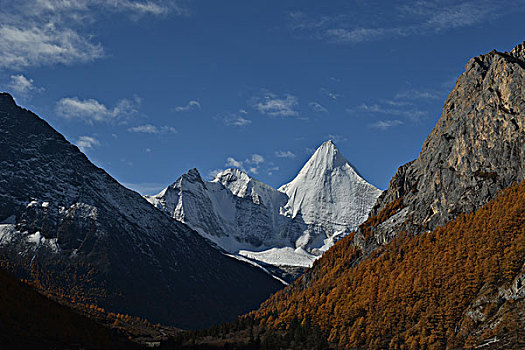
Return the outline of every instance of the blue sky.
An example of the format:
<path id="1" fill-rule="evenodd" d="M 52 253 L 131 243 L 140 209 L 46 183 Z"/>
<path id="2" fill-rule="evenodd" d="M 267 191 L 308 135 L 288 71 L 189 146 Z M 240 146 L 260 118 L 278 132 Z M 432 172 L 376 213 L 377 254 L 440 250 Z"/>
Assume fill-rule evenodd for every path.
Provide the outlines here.
<path id="1" fill-rule="evenodd" d="M 525 40 L 525 1 L 285 1 L 232 1 L 44 0 L 22 1 L 0 0 L 0 89 L 12 93 L 19 104 L 34 111 L 84 151 L 92 161 L 126 185 L 144 194 L 155 193 L 195 166 L 207 180 L 216 172 L 232 166 L 243 168 L 256 178 L 276 187 L 291 180 L 318 145 L 330 138 L 367 180 L 384 190 L 398 166 L 415 158 L 440 114 L 443 103 L 468 59 L 495 49 L 505 52 Z"/>

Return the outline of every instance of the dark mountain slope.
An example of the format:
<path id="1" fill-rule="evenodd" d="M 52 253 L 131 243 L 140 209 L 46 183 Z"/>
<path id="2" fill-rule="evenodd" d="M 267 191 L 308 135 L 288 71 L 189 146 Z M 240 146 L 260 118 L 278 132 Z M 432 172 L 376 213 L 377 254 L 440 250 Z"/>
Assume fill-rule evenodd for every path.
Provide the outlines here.
<path id="1" fill-rule="evenodd" d="M 131 349 L 140 347 L 133 344 L 125 338 L 82 316 L 67 308 L 52 301 L 18 281 L 4 271 L 0 269 L 0 283 L 2 287 L 0 291 L 0 349 L 49 349 L 76 348 L 81 347 L 99 349 Z"/>
<path id="2" fill-rule="evenodd" d="M 185 225 L 175 222 L 153 207 L 137 193 L 123 187 L 101 169 L 96 167 L 74 146 L 36 115 L 17 106 L 9 94 L 0 94 L 0 257 L 18 277 L 38 281 L 43 290 L 103 306 L 109 310 L 144 317 L 152 321 L 183 327 L 196 327 L 230 319 L 252 309 L 282 285 L 261 270 L 223 255 Z"/>

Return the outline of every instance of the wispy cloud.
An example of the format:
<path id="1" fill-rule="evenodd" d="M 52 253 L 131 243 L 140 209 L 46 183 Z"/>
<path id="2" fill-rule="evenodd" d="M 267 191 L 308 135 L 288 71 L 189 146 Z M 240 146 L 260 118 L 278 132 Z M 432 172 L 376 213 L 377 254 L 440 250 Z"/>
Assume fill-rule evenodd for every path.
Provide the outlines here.
<path id="1" fill-rule="evenodd" d="M 288 94 L 283 96 L 279 96 L 273 93 L 267 93 L 261 98 L 256 98 L 256 102 L 254 106 L 260 113 L 266 115 L 274 117 L 281 117 L 298 116 L 299 114 L 296 108 L 298 105 L 298 98 L 292 95 Z"/>
<path id="2" fill-rule="evenodd" d="M 173 109 L 177 112 L 186 112 L 194 110 L 200 110 L 201 106 L 199 102 L 195 100 L 190 100 L 186 105 L 182 106 L 178 106 Z"/>
<path id="3" fill-rule="evenodd" d="M 340 95 L 336 93 L 325 88 L 321 88 L 320 91 L 321 94 L 329 98 L 334 101 L 338 101 L 337 100 L 340 96 Z"/>
<path id="4" fill-rule="evenodd" d="M 94 99 L 81 99 L 77 97 L 67 97 L 59 100 L 56 105 L 56 109 L 57 115 L 70 120 L 79 120 L 91 124 L 95 122 L 113 122 L 122 121 L 138 113 L 137 109 L 141 102 L 140 98 L 136 97 L 132 99 L 120 99 L 113 108 L 109 108 L 102 103 Z"/>
<path id="5" fill-rule="evenodd" d="M 295 158 L 296 155 L 293 152 L 289 151 L 276 151 L 275 154 L 276 157 L 281 158 Z"/>
<path id="6" fill-rule="evenodd" d="M 264 157 L 258 154 L 253 154 L 250 159 L 245 162 L 249 162 L 247 163 L 252 164 L 258 165 L 264 162 L 265 161 Z"/>
<path id="7" fill-rule="evenodd" d="M 281 169 L 277 166 L 274 166 L 267 169 L 267 175 L 272 176 L 274 172 L 276 172 L 280 170 Z"/>
<path id="8" fill-rule="evenodd" d="M 325 36 L 329 39 L 338 42 L 344 42 L 357 43 L 367 41 L 375 40 L 383 36 L 387 33 L 387 30 L 383 28 L 358 28 L 352 29 L 337 28 L 333 29 L 327 29 L 325 32 Z"/>
<path id="9" fill-rule="evenodd" d="M 143 124 L 145 125 L 141 125 L 133 127 L 128 128 L 128 131 L 134 133 L 156 134 L 174 134 L 178 132 L 175 128 L 168 126 L 160 126 L 160 127 L 150 124 Z"/>
<path id="10" fill-rule="evenodd" d="M 347 141 L 348 139 L 345 137 L 341 135 L 337 134 L 329 134 L 325 137 L 329 140 L 331 140 L 337 143 L 343 143 Z"/>
<path id="11" fill-rule="evenodd" d="M 439 99 L 443 96 L 439 92 L 432 90 L 419 90 L 412 89 L 404 91 L 397 93 L 394 97 L 394 99 L 398 100 L 402 99 L 411 100 L 418 100 L 427 99 L 432 100 Z"/>
<path id="12" fill-rule="evenodd" d="M 358 108 L 362 111 L 372 113 L 376 113 L 385 114 L 404 117 L 413 121 L 417 121 L 428 114 L 426 111 L 419 110 L 417 107 L 405 108 L 392 108 L 383 106 L 379 104 L 361 104 Z"/>
<path id="13" fill-rule="evenodd" d="M 0 42 L 0 68 L 20 69 L 25 67 L 58 64 L 67 64 L 88 62 L 96 59 L 102 57 L 104 52 L 102 46 L 97 43 L 92 43 L 88 37 L 84 37 L 70 28 L 58 28 L 53 24 L 47 24 L 40 27 L 35 26 L 29 27 L 4 24 L 0 26 L 0 36 L 2 39 Z"/>
<path id="14" fill-rule="evenodd" d="M 97 20 L 101 13 L 111 13 L 126 14 L 133 20 L 137 20 L 144 16 L 163 16 L 171 13 L 185 14 L 184 10 L 175 2 L 160 0 L 139 1 L 135 0 L 77 0 L 73 1 L 53 0 L 23 0 L 11 1 L 1 0 L 0 27 L 0 69 L 13 69 L 18 70 L 26 67 L 59 64 L 69 64 L 93 61 L 104 56 L 104 50 L 101 44 L 94 39 L 89 29 Z"/>
<path id="15" fill-rule="evenodd" d="M 225 167 L 237 168 L 246 172 L 254 174 L 259 174 L 259 170 L 260 170 L 262 165 L 265 161 L 264 157 L 258 154 L 252 154 L 251 156 L 243 161 L 230 157 L 226 158 Z M 215 169 L 218 170 L 220 169 Z"/>
<path id="16" fill-rule="evenodd" d="M 217 116 L 213 118 L 222 122 L 227 126 L 244 127 L 252 123 L 252 120 L 248 119 L 247 116 L 248 113 L 244 110 L 243 109 L 236 113 L 228 113 L 221 115 L 217 115 Z"/>
<path id="17" fill-rule="evenodd" d="M 7 84 L 7 88 L 16 95 L 25 98 L 30 97 L 34 93 L 42 92 L 44 89 L 40 87 L 35 86 L 33 79 L 28 78 L 21 74 L 16 75 L 11 75 L 10 80 Z"/>
<path id="18" fill-rule="evenodd" d="M 76 142 L 77 147 L 84 153 L 96 146 L 99 146 L 100 144 L 99 140 L 91 136 L 80 136 Z"/>
<path id="19" fill-rule="evenodd" d="M 319 113 L 327 113 L 328 111 L 324 106 L 317 102 L 311 102 L 310 101 L 309 106 L 314 112 Z"/>
<path id="20" fill-rule="evenodd" d="M 238 161 L 232 157 L 228 157 L 225 164 L 226 167 L 232 167 L 242 169 L 244 169 L 243 163 L 242 161 Z"/>
<path id="21" fill-rule="evenodd" d="M 452 0 L 432 1 L 420 0 L 402 1 L 393 1 L 388 4 L 367 2 L 354 4 L 354 11 L 340 12 L 336 14 L 328 13 L 311 16 L 303 12 L 293 12 L 288 14 L 288 26 L 293 32 L 302 34 L 312 38 L 339 43 L 355 44 L 372 41 L 420 35 L 429 35 L 458 28 L 474 26 L 505 14 L 517 11 L 525 12 L 525 2 L 500 2 L 485 0 L 469 0 L 460 2 Z"/>
<path id="22" fill-rule="evenodd" d="M 396 117 L 393 125 L 385 125 L 386 121 L 382 119 L 375 123 L 371 124 L 372 126 L 384 129 L 400 124 L 398 118 L 403 118 L 408 121 L 417 122 L 424 118 L 428 113 L 425 109 L 428 104 L 440 99 L 444 97 L 445 92 L 429 89 L 411 89 L 397 92 L 392 99 L 381 100 L 371 103 L 363 103 L 353 108 L 348 108 L 346 111 L 351 114 L 358 115 L 366 114 L 373 115 L 381 115 L 385 116 Z"/>
<path id="23" fill-rule="evenodd" d="M 386 130 L 394 126 L 400 125 L 404 123 L 400 120 L 381 120 L 374 123 L 370 124 L 370 127 L 377 128 L 377 129 Z"/>

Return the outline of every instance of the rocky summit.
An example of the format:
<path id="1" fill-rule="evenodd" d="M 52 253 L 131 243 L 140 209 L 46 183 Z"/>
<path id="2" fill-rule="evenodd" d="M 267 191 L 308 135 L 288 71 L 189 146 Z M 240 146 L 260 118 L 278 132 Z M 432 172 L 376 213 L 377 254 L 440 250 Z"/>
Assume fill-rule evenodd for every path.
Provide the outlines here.
<path id="1" fill-rule="evenodd" d="M 406 230 L 411 233 L 418 233 L 430 230 L 447 222 L 461 214 L 474 211 L 486 203 L 500 191 L 524 179 L 525 171 L 525 44 L 520 44 L 508 53 L 495 51 L 470 59 L 444 104 L 442 114 L 433 130 L 424 143 L 418 159 L 399 167 L 388 188 L 379 198 L 371 213 L 372 217 L 392 208 L 392 203 L 396 202 L 394 215 L 386 215 L 388 219 L 372 228 L 374 239 L 366 243 L 362 229 L 356 237 L 356 242 L 361 246 L 387 243 L 397 233 Z"/>

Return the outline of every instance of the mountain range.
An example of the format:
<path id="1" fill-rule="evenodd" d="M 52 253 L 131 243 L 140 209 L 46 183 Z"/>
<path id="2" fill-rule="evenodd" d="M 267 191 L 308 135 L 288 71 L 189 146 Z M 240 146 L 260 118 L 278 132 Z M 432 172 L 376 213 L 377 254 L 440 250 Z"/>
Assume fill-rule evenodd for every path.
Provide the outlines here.
<path id="1" fill-rule="evenodd" d="M 354 232 L 341 239 L 294 282 L 265 301 L 258 310 L 242 317 L 236 324 L 224 327 L 222 338 L 233 340 L 223 346 L 261 344 L 261 348 L 342 349 L 525 349 L 525 168 L 525 42 L 508 52 L 495 51 L 470 59 L 444 104 L 442 115 L 425 141 L 417 159 L 399 167 L 387 190 L 380 195 L 367 220 Z M 210 344 L 208 332 L 197 343 Z"/>
<path id="2" fill-rule="evenodd" d="M 186 224 L 227 252 L 267 267 L 282 278 L 290 280 L 332 246 L 334 242 L 358 227 L 367 217 L 381 191 L 365 181 L 348 161 L 343 156 L 332 141 L 327 141 L 318 148 L 293 180 L 277 190 L 251 177 L 243 170 L 229 169 L 219 173 L 209 182 L 203 180 L 196 169 L 191 170 L 155 196 L 146 197 L 153 205 L 177 220 Z"/>

